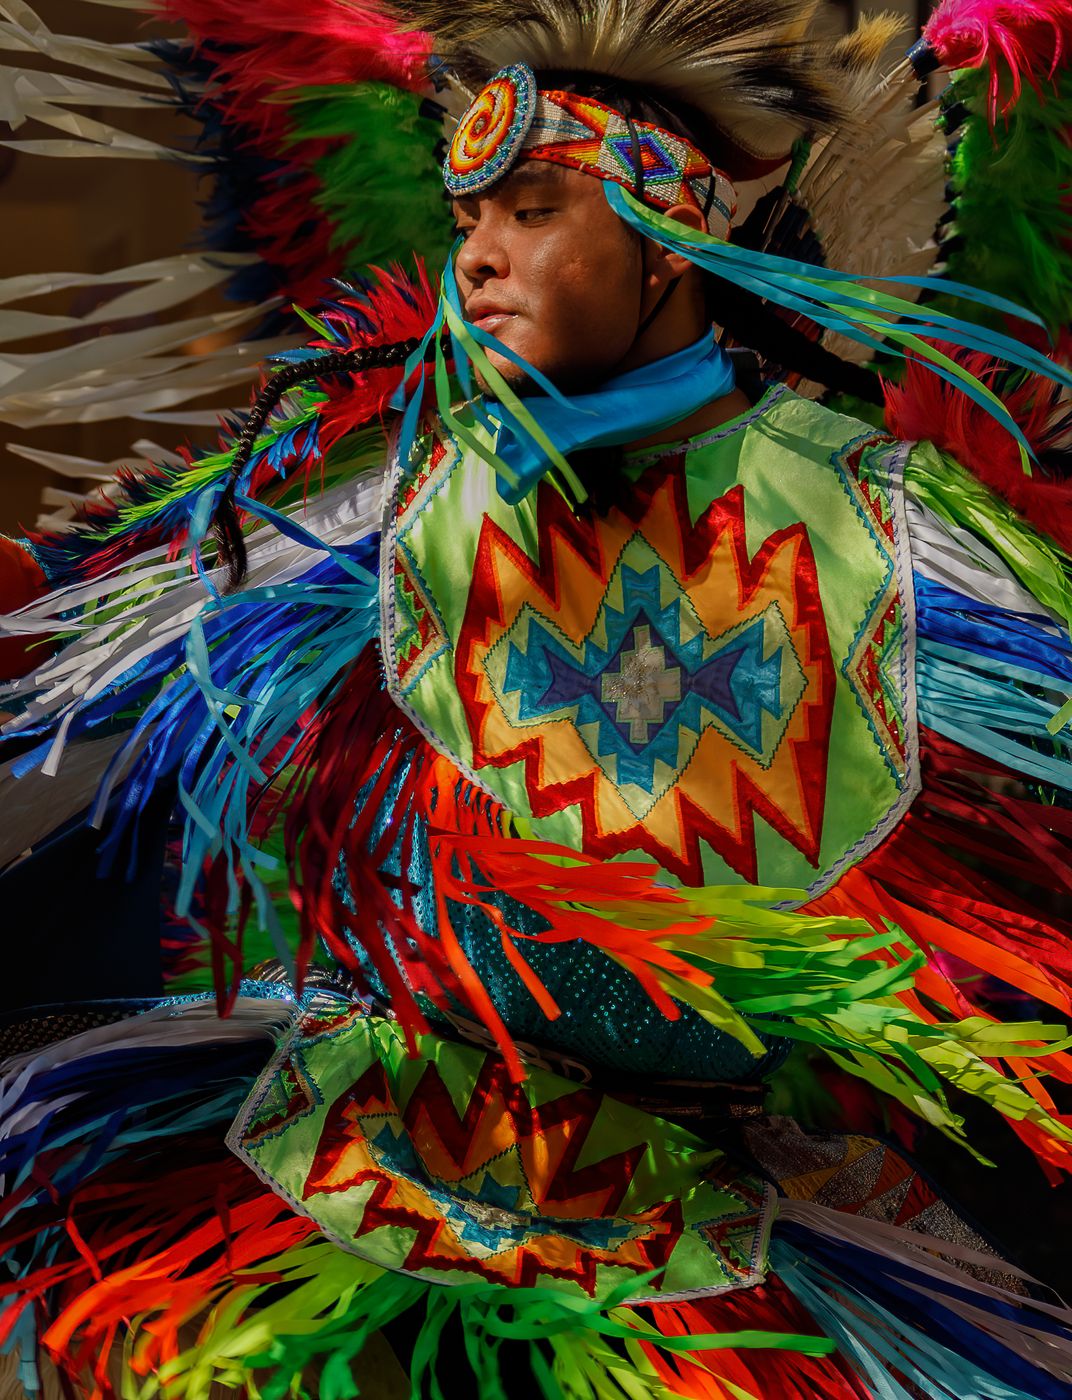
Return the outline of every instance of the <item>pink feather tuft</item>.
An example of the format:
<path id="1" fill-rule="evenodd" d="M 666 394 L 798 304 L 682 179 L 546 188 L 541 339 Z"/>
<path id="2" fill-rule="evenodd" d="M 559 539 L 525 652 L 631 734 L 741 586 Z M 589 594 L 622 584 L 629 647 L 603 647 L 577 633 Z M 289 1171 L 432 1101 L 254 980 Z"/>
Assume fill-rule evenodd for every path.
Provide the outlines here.
<path id="1" fill-rule="evenodd" d="M 966 395 L 930 371 L 922 360 L 909 356 L 902 384 L 884 383 L 887 428 L 904 441 L 930 441 L 979 478 L 1041 532 L 1072 554 L 1072 481 L 1046 479 L 1037 471 L 1031 477 L 1024 473 L 1016 440 L 1008 433 L 994 431 L 994 418 Z M 1062 411 L 1059 386 L 1040 378 L 1030 378 L 1010 393 L 1002 394 L 1005 405 L 1038 456 L 1067 446 L 1068 418 Z M 992 382 L 1003 365 L 987 356 L 944 345 L 939 348 L 965 366 L 984 384 Z"/>
<path id="2" fill-rule="evenodd" d="M 1058 69 L 1064 67 L 1072 56 L 1072 0 L 944 0 L 923 30 L 924 37 L 947 69 L 989 67 L 990 77 L 989 111 L 993 121 L 999 109 L 1004 116 L 1018 100 L 1025 81 L 1039 91 L 1041 81 L 1051 81 Z"/>

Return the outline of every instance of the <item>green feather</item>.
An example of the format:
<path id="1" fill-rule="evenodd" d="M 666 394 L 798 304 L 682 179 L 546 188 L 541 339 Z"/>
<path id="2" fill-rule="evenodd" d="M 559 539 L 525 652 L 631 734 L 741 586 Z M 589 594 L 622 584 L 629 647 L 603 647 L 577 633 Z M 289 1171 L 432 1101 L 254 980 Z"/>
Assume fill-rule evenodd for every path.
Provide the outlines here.
<path id="1" fill-rule="evenodd" d="M 569 1400 L 660 1400 L 666 1393 L 637 1344 L 641 1340 L 673 1354 L 755 1348 L 828 1355 L 835 1347 L 826 1337 L 750 1330 L 680 1337 L 662 1335 L 648 1317 L 627 1306 L 630 1292 L 642 1292 L 655 1275 L 638 1276 L 602 1302 L 572 1299 L 539 1287 L 506 1288 L 480 1281 L 446 1287 L 404 1274 L 385 1272 L 316 1235 L 227 1283 L 205 1314 L 194 1345 L 163 1364 L 147 1381 L 126 1370 L 123 1394 L 133 1400 L 152 1400 L 163 1392 L 180 1400 L 208 1400 L 212 1381 L 247 1390 L 259 1400 L 281 1400 L 314 1394 L 321 1400 L 350 1400 L 360 1394 L 361 1351 L 371 1336 L 406 1312 L 414 1318 L 417 1339 L 411 1361 L 412 1395 L 444 1396 L 442 1371 L 437 1374 L 437 1342 L 444 1325 L 456 1318 L 481 1400 L 507 1400 L 510 1387 L 500 1348 L 506 1338 L 528 1345 L 534 1372 Z M 132 1322 L 135 1329 L 152 1322 L 145 1316 Z M 127 1348 L 127 1367 L 133 1353 L 133 1337 Z"/>
<path id="2" fill-rule="evenodd" d="M 354 277 L 415 253 L 434 266 L 443 265 L 451 244 L 451 219 L 435 149 L 442 138 L 441 122 L 423 113 L 421 98 L 384 83 L 364 83 L 349 88 L 313 87 L 302 89 L 291 107 L 293 126 L 291 141 L 320 140 L 331 142 L 330 149 L 312 164 L 322 187 L 316 202 L 332 223 L 332 246 L 348 252 L 347 274 Z"/>
<path id="3" fill-rule="evenodd" d="M 967 71 L 957 76 L 952 94 L 973 113 L 966 123 L 952 161 L 954 216 L 945 271 L 949 277 L 1005 297 L 1034 311 L 1055 332 L 1072 320 L 1072 214 L 1066 198 L 1072 182 L 1072 149 L 1066 137 L 1072 122 L 1072 73 L 1065 69 L 1053 85 L 1045 83 L 1041 94 L 1027 85 L 1008 117 L 991 128 L 986 114 L 988 79 L 985 71 Z"/>

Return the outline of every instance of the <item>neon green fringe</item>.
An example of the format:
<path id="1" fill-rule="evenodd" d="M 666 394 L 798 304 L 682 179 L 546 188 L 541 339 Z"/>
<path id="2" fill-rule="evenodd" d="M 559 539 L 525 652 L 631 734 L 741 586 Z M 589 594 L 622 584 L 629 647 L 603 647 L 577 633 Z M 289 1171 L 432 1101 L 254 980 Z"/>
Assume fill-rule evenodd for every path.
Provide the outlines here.
<path id="1" fill-rule="evenodd" d="M 125 1350 L 121 1393 L 125 1400 L 208 1400 L 213 1383 L 244 1389 L 253 1400 L 351 1400 L 361 1394 L 353 1366 L 369 1337 L 409 1309 L 424 1308 L 411 1362 L 412 1396 L 420 1396 L 426 1378 L 432 1397 L 443 1397 L 435 1370 L 439 1339 L 448 1322 L 456 1316 L 482 1400 L 510 1400 L 498 1353 L 503 1341 L 528 1342 L 533 1373 L 550 1381 L 563 1397 L 644 1400 L 669 1394 L 639 1344 L 640 1340 L 673 1353 L 759 1348 L 823 1356 L 836 1346 L 824 1337 L 750 1330 L 684 1337 L 666 1337 L 628 1307 L 628 1294 L 645 1285 L 651 1276 L 634 1281 L 600 1304 L 536 1288 L 509 1289 L 478 1283 L 449 1287 L 425 1283 L 411 1276 L 383 1271 L 313 1235 L 307 1242 L 258 1266 L 254 1281 L 238 1280 L 210 1309 L 192 1345 L 147 1377 L 139 1375 L 139 1338 L 152 1332 L 152 1317 L 134 1318 Z"/>

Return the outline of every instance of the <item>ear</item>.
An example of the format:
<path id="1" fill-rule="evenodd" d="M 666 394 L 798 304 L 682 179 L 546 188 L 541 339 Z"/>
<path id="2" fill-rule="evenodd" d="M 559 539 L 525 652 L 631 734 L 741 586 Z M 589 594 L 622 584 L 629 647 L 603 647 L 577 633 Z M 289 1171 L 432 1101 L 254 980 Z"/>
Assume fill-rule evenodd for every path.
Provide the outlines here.
<path id="1" fill-rule="evenodd" d="M 649 240 L 648 246 L 655 261 L 648 266 L 667 280 L 682 276 L 694 266 L 688 259 L 679 254 L 672 252 Z M 675 220 L 692 229 L 707 233 L 706 221 L 701 210 L 693 205 L 679 204 L 660 211 L 667 217 Z"/>

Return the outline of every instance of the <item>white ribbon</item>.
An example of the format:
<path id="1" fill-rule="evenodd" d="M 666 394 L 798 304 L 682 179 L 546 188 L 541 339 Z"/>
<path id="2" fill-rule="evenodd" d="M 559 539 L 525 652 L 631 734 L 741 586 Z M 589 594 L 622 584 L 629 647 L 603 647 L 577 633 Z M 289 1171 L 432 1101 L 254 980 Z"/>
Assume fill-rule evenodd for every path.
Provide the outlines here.
<path id="1" fill-rule="evenodd" d="M 1050 612 L 1017 580 L 1000 556 L 971 532 L 944 522 L 928 507 L 913 499 L 906 490 L 905 500 L 913 566 L 920 574 L 975 601 L 1015 613 L 1051 617 L 1058 628 L 1063 626 L 1060 619 Z"/>

